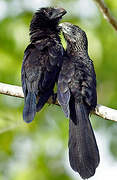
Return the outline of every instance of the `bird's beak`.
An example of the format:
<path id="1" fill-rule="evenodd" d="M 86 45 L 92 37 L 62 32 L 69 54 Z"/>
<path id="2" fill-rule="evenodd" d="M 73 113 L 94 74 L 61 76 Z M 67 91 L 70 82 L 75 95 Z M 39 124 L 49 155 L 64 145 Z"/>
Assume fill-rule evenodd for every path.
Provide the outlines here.
<path id="1" fill-rule="evenodd" d="M 67 11 L 65 9 L 61 8 L 57 8 L 58 16 L 61 17 L 67 13 Z"/>
<path id="2" fill-rule="evenodd" d="M 55 8 L 55 9 L 51 17 L 51 19 L 60 18 L 68 12 L 64 9 L 62 8 Z"/>

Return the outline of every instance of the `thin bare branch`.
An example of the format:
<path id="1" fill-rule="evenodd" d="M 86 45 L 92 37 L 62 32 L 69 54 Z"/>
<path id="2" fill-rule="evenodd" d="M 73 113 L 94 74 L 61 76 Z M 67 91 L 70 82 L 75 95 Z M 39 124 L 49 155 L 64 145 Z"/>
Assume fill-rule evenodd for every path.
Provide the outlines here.
<path id="1" fill-rule="evenodd" d="M 24 98 L 24 95 L 21 87 L 7 84 L 3 83 L 0 83 L 0 94 L 2 94 L 16 97 L 23 98 Z"/>
<path id="2" fill-rule="evenodd" d="M 96 105 L 98 106 L 96 106 L 94 114 L 95 114 L 107 120 L 111 120 L 117 122 L 117 110 L 110 108 L 107 107 L 99 104 Z"/>
<path id="3" fill-rule="evenodd" d="M 105 107 L 107 106 L 99 105 L 99 103 L 96 107 L 95 111 L 92 113 L 95 114 L 105 119 L 115 121 L 117 122 L 117 110 L 115 110 L 111 108 Z M 20 86 L 16 86 L 3 83 L 0 83 L 0 94 L 2 94 L 16 97 L 23 98 L 24 98 L 24 95 L 21 87 Z M 48 101 L 49 104 L 52 104 L 52 99 L 51 97 Z M 58 105 L 59 105 L 58 102 L 57 100 L 55 104 Z"/>
<path id="4" fill-rule="evenodd" d="M 6 84 L 4 83 L 0 83 L 0 94 L 2 94 L 16 97 L 23 98 L 24 98 L 24 93 L 23 95 L 22 87 L 13 85 Z M 52 104 L 52 99 L 51 97 L 48 101 L 48 104 Z M 58 105 L 59 105 L 57 101 L 55 104 Z"/>
<path id="5" fill-rule="evenodd" d="M 112 26 L 117 32 L 117 20 L 114 18 L 109 9 L 105 4 L 103 0 L 93 0 L 96 2 L 104 16 L 107 20 Z"/>

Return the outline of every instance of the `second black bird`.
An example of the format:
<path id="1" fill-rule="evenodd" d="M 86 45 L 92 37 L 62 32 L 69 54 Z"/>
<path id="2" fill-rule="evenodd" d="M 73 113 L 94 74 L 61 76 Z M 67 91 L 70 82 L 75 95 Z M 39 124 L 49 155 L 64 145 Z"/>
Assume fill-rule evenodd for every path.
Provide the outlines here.
<path id="1" fill-rule="evenodd" d="M 84 31 L 77 26 L 73 25 L 69 23 L 62 23 L 61 25 L 64 36 L 67 43 L 67 48 L 62 67 L 59 77 L 58 82 L 58 99 L 61 106 L 66 116 L 70 118 L 69 123 L 69 156 L 70 164 L 74 171 L 77 171 L 83 179 L 87 179 L 94 175 L 96 169 L 100 161 L 98 148 L 91 124 L 89 119 L 89 115 L 92 110 L 94 110 L 97 104 L 96 83 L 96 77 L 92 60 L 88 57 L 88 44 L 86 35 Z"/>
<path id="2" fill-rule="evenodd" d="M 31 39 L 30 37 L 31 42 L 26 49 L 24 53 L 24 57 L 23 61 L 21 74 L 22 76 L 22 86 L 24 94 L 24 100 L 25 100 L 24 104 L 23 117 L 24 121 L 29 122 L 33 120 L 36 113 L 36 111 L 40 111 L 51 95 L 53 95 L 53 89 L 59 73 L 62 62 L 63 50 L 63 48 L 60 41 L 59 35 L 60 29 L 58 26 L 59 21 L 66 12 L 64 9 L 60 8 L 54 8 L 48 7 L 50 8 L 42 8 L 37 11 L 33 17 L 30 26 L 30 33 Z"/>

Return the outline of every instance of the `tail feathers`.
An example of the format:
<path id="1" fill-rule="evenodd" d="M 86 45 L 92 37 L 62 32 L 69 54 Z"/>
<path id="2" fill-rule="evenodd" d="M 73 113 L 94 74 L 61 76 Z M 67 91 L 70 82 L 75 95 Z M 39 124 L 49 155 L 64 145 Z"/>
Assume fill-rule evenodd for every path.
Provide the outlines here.
<path id="1" fill-rule="evenodd" d="M 70 119 L 69 126 L 69 156 L 70 164 L 74 171 L 77 171 L 83 179 L 85 179 L 89 178 L 95 174 L 96 167 L 98 166 L 100 160 L 99 153 L 95 137 L 89 120 L 89 113 L 88 113 L 86 108 L 83 104 L 79 104 L 75 103 L 76 116 L 76 120 Z"/>
<path id="2" fill-rule="evenodd" d="M 58 84 L 57 94 L 57 98 L 60 105 L 61 105 L 62 109 L 65 114 L 66 117 L 69 118 L 69 113 L 70 115 L 69 108 L 69 103 L 70 97 L 70 93 L 69 88 L 66 92 L 62 92 L 60 88 L 60 85 Z M 62 89 L 67 89 L 65 87 Z"/>
<path id="3" fill-rule="evenodd" d="M 53 92 L 47 91 L 49 92 L 45 92 L 47 93 L 41 95 L 39 98 L 39 100 L 37 104 L 36 109 L 37 112 L 40 111 L 48 100 L 50 96 L 51 96 Z"/>
<path id="4" fill-rule="evenodd" d="M 36 113 L 36 97 L 35 93 L 31 92 L 28 92 L 25 102 L 24 108 L 23 111 L 23 118 L 25 122 L 29 123 L 33 120 Z"/>

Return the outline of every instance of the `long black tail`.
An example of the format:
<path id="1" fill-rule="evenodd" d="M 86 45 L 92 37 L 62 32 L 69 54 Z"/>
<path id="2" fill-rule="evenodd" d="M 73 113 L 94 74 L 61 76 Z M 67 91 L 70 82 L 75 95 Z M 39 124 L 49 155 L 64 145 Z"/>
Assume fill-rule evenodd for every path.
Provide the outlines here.
<path id="1" fill-rule="evenodd" d="M 25 102 L 23 112 L 23 117 L 24 121 L 28 123 L 32 121 L 33 120 L 36 113 L 36 98 L 35 93 L 31 92 L 28 92 Z"/>
<path id="2" fill-rule="evenodd" d="M 85 179 L 89 178 L 94 175 L 96 168 L 98 165 L 100 160 L 99 153 L 96 141 L 91 125 L 89 118 L 89 113 L 88 113 L 86 108 L 83 104 L 78 104 L 76 102 L 74 106 L 75 110 L 76 115 L 72 116 L 72 111 L 71 113 L 71 118 L 69 122 L 69 156 L 70 164 L 73 170 L 78 172 L 83 179 Z"/>
<path id="3" fill-rule="evenodd" d="M 43 107 L 48 100 L 51 95 L 52 95 L 53 91 L 51 90 L 46 91 L 45 93 L 41 94 L 41 96 L 39 98 L 38 102 L 36 106 L 36 111 L 39 112 Z"/>

